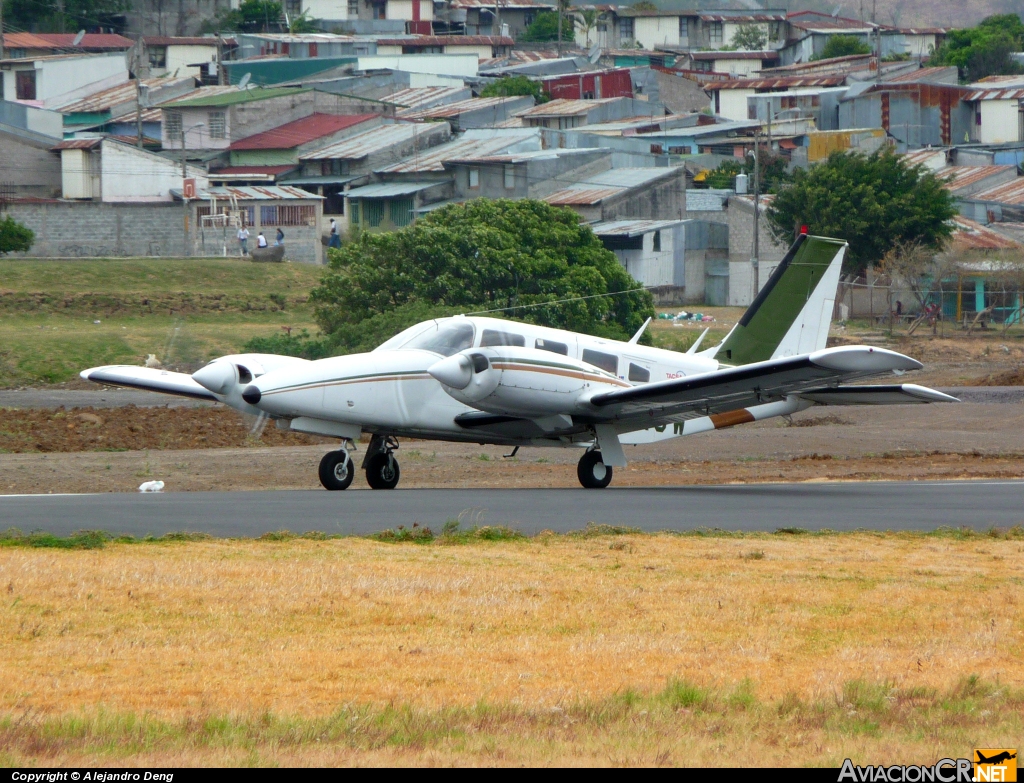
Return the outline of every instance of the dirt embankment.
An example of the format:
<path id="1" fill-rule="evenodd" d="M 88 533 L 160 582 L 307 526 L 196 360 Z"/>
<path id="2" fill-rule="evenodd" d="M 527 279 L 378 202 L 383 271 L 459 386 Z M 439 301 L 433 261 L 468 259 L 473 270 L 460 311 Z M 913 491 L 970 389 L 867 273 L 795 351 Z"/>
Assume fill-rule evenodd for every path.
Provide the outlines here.
<path id="1" fill-rule="evenodd" d="M 307 296 L 288 296 L 276 293 L 266 295 L 240 294 L 173 292 L 151 295 L 137 294 L 90 292 L 67 294 L 56 294 L 44 292 L 17 292 L 0 290 L 0 313 L 51 313 L 73 315 L 77 314 L 112 316 L 164 314 L 168 313 L 190 315 L 204 313 L 233 312 L 274 312 L 305 304 L 308 300 Z"/>
<path id="2" fill-rule="evenodd" d="M 242 447 L 256 440 L 251 430 L 255 422 L 225 408 L 172 409 L 164 408 L 142 408 L 131 405 L 114 409 L 0 410 L 0 451 L 11 453 L 152 450 Z M 307 445 L 328 442 L 322 439 L 279 430 L 269 421 L 258 440 L 262 446 Z"/>

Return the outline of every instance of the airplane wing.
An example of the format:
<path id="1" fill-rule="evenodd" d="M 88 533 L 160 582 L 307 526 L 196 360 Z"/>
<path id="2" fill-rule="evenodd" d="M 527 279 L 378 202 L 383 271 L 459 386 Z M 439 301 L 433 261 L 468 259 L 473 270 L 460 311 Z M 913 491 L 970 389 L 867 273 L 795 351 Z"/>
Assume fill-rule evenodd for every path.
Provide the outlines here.
<path id="1" fill-rule="evenodd" d="M 913 384 L 898 384 L 894 385 L 841 386 L 817 389 L 798 393 L 799 397 L 820 405 L 832 406 L 841 405 L 873 405 L 918 404 L 941 402 L 960 402 L 957 398 L 929 388 Z"/>
<path id="2" fill-rule="evenodd" d="M 629 388 L 596 394 L 588 400 L 595 411 L 594 421 L 615 421 L 617 429 L 629 424 L 637 428 L 654 426 L 658 421 L 686 415 L 709 415 L 782 399 L 793 394 L 815 402 L 820 399 L 827 404 L 863 404 L 870 399 L 866 392 L 851 391 L 839 384 L 892 372 L 919 369 L 922 365 L 914 359 L 883 349 L 864 346 L 852 346 L 826 349 L 799 356 L 768 360 L 677 379 L 646 384 Z M 881 405 L 884 397 L 909 394 L 920 398 L 940 394 L 919 386 L 920 392 L 895 392 L 892 387 L 874 387 L 876 391 L 870 402 Z M 861 402 L 854 401 L 859 393 Z"/>
<path id="3" fill-rule="evenodd" d="M 111 386 L 139 389 L 216 402 L 220 401 L 215 395 L 197 383 L 187 374 L 145 367 L 116 365 L 87 369 L 79 374 L 83 379 Z"/>

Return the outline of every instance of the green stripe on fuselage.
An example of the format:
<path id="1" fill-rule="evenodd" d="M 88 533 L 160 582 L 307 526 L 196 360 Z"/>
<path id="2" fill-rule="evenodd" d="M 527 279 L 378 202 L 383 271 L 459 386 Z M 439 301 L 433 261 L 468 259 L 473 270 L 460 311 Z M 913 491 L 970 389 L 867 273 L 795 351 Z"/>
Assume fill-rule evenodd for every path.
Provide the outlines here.
<path id="1" fill-rule="evenodd" d="M 769 360 L 798 316 L 833 260 L 846 243 L 841 240 L 801 235 L 778 266 L 714 357 L 724 364 L 735 366 Z"/>

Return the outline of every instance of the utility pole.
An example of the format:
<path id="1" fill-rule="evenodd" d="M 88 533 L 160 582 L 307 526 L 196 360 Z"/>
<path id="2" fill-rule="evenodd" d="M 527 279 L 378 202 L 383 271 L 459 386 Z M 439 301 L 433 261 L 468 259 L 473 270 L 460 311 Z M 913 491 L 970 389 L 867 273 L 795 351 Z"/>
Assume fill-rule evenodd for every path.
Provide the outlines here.
<path id="1" fill-rule="evenodd" d="M 754 212 L 753 235 L 753 251 L 751 260 L 753 283 L 753 300 L 759 292 L 759 198 L 760 184 L 759 175 L 760 171 L 759 160 L 759 146 L 760 140 L 759 129 L 755 128 L 754 175 Z"/>
<path id="2" fill-rule="evenodd" d="M 143 146 L 143 97 L 144 91 L 141 76 L 142 69 L 147 65 L 145 45 L 141 34 L 138 41 L 138 56 L 136 64 L 135 75 L 137 118 L 136 122 L 137 138 L 136 146 L 141 150 Z"/>
<path id="3" fill-rule="evenodd" d="M 563 23 L 562 14 L 562 0 L 556 0 L 557 26 L 557 47 L 556 51 L 559 58 L 562 56 L 562 27 Z"/>
<path id="4" fill-rule="evenodd" d="M 0 0 L 0 60 L 4 59 L 4 50 L 3 27 L 3 7 L 4 3 Z"/>
<path id="5" fill-rule="evenodd" d="M 183 241 L 184 239 L 183 252 L 185 257 L 191 257 L 191 253 L 189 245 L 189 213 L 188 200 L 185 193 L 185 181 L 187 177 L 186 135 L 189 131 L 200 128 L 205 127 L 205 123 L 200 122 L 186 129 L 182 122 L 181 141 L 182 188 L 183 218 Z"/>
<path id="6" fill-rule="evenodd" d="M 65 20 L 64 16 L 65 6 L 64 0 L 57 0 L 58 22 L 58 33 L 65 33 Z"/>

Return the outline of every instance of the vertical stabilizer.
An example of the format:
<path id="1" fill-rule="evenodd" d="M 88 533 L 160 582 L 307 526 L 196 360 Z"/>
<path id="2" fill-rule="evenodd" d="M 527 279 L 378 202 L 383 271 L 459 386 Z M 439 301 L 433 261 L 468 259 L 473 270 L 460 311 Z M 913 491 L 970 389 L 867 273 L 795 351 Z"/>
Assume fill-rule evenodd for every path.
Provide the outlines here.
<path id="1" fill-rule="evenodd" d="M 714 357 L 726 365 L 740 365 L 788 356 L 806 354 L 825 347 L 843 260 L 847 246 L 843 240 L 801 235 L 765 284 L 738 323 L 718 348 Z"/>

